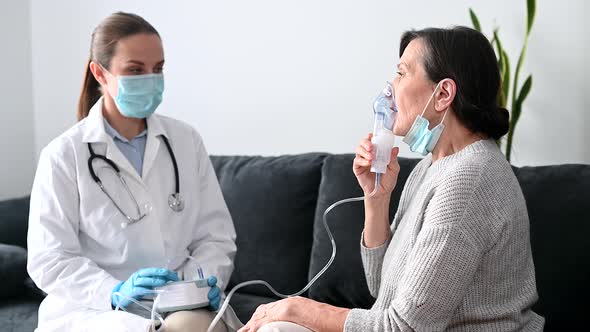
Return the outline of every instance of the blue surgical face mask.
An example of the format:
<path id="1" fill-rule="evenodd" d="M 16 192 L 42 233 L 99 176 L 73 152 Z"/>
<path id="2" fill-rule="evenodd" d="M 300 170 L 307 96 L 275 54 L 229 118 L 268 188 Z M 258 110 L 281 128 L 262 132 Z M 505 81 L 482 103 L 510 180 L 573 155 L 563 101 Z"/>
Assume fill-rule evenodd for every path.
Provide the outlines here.
<path id="1" fill-rule="evenodd" d="M 163 99 L 164 83 L 163 74 L 146 74 L 142 75 L 118 76 L 118 91 L 117 96 L 113 96 L 116 105 L 123 116 L 133 118 L 146 118 L 153 114 Z"/>
<path id="2" fill-rule="evenodd" d="M 425 118 L 423 116 L 427 108 L 434 96 L 440 83 L 438 83 L 429 99 L 421 115 L 417 116 L 417 117 L 409 131 L 403 139 L 403 142 L 409 145 L 411 151 L 420 153 L 425 156 L 434 149 L 445 127 L 443 123 L 445 117 L 448 110 L 444 114 L 440 124 L 439 124 L 431 130 L 429 128 L 429 121 Z"/>

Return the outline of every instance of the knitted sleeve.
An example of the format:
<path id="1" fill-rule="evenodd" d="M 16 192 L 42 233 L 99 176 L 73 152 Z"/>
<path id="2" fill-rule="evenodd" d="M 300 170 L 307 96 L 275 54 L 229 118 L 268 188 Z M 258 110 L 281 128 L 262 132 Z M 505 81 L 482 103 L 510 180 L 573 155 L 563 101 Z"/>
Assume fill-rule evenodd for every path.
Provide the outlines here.
<path id="1" fill-rule="evenodd" d="M 458 170 L 449 176 L 422 208 L 422 227 L 409 254 L 408 265 L 398 285 L 394 298 L 386 310 L 371 310 L 353 309 L 348 315 L 345 326 L 345 331 L 443 331 L 447 325 L 471 283 L 485 249 L 479 234 L 487 234 L 485 215 L 479 212 L 481 205 L 486 205 L 483 201 L 489 199 L 480 195 L 486 191 L 474 190 L 479 186 L 480 168 L 475 167 Z M 380 287 L 391 287 L 385 279 Z M 380 256 L 378 248 L 374 256 Z"/>

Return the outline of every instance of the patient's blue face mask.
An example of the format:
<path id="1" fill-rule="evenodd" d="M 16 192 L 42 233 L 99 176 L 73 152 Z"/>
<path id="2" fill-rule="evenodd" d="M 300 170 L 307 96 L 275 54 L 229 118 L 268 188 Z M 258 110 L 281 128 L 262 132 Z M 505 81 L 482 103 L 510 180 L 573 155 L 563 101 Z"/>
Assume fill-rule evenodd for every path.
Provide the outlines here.
<path id="1" fill-rule="evenodd" d="M 153 114 L 163 99 L 164 83 L 163 74 L 147 74 L 143 75 L 118 76 L 118 91 L 117 96 L 112 96 L 121 114 L 126 117 L 143 119 L 148 117 Z M 103 70 L 107 71 L 103 66 Z"/>
<path id="2" fill-rule="evenodd" d="M 420 153 L 425 156 L 434 149 L 445 127 L 443 123 L 445 117 L 448 111 L 448 108 L 441 121 L 438 125 L 431 130 L 429 128 L 429 121 L 425 118 L 423 116 L 427 108 L 434 96 L 441 82 L 438 83 L 429 99 L 421 115 L 417 116 L 417 117 L 407 134 L 402 141 L 409 145 L 411 151 Z"/>

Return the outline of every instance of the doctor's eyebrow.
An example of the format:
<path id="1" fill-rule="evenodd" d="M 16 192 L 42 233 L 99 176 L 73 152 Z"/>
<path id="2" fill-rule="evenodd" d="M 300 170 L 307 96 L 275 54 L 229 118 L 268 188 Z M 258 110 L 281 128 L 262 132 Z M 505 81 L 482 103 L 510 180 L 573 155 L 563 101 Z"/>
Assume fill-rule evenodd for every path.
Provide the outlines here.
<path id="1" fill-rule="evenodd" d="M 135 64 L 143 66 L 146 64 L 141 61 L 137 60 L 129 60 L 125 63 L 131 64 Z M 156 66 L 163 65 L 165 61 L 166 60 L 161 60 L 160 62 L 156 63 Z"/>

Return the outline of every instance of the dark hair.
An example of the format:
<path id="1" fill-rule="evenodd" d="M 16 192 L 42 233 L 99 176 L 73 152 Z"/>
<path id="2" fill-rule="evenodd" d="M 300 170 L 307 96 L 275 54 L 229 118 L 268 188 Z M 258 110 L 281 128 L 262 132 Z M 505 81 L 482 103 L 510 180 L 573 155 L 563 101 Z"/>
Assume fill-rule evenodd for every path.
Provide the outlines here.
<path id="1" fill-rule="evenodd" d="M 106 69 L 110 69 L 110 64 L 116 48 L 118 41 L 129 36 L 141 33 L 156 34 L 159 38 L 159 34 L 153 26 L 144 19 L 136 14 L 117 12 L 104 19 L 94 30 L 92 34 L 89 60 L 87 61 L 83 83 L 78 105 L 77 117 L 79 121 L 88 116 L 91 108 L 98 100 L 101 96 L 100 86 L 92 74 L 90 68 L 90 62 L 93 61 L 100 64 Z"/>
<path id="2" fill-rule="evenodd" d="M 456 95 L 452 103 L 452 107 L 460 122 L 473 132 L 482 133 L 497 140 L 506 134 L 509 129 L 509 112 L 504 108 L 498 106 L 497 99 L 500 89 L 500 75 L 497 60 L 493 49 L 487 38 L 478 31 L 465 27 L 454 27 L 449 29 L 429 28 L 416 31 L 408 31 L 403 34 L 400 45 L 400 58 L 410 42 L 419 38 L 425 46 L 423 64 L 429 79 L 436 83 L 447 77 L 455 81 L 457 88 Z"/>

